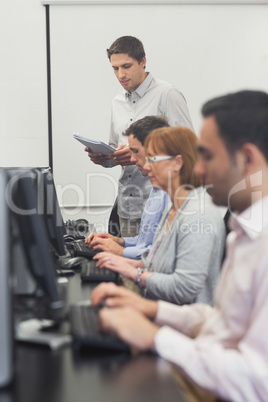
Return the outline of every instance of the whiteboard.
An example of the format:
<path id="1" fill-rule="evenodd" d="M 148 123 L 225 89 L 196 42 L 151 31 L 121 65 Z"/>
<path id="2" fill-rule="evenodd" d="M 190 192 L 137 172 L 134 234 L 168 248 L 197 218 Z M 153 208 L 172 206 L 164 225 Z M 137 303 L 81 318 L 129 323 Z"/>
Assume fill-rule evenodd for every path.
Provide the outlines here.
<path id="1" fill-rule="evenodd" d="M 268 91 L 267 73 L 268 69 L 268 9 L 268 5 L 202 4 L 143 4 L 121 5 L 117 4 L 50 5 L 52 100 L 53 161 L 55 182 L 61 187 L 60 202 L 65 206 L 107 206 L 112 204 L 116 196 L 117 182 L 121 168 L 105 169 L 92 163 L 85 152 L 83 146 L 71 137 L 75 131 L 83 136 L 108 142 L 110 119 L 110 108 L 112 99 L 122 88 L 114 76 L 110 63 L 106 55 L 106 50 L 116 38 L 125 35 L 136 36 L 144 43 L 147 59 L 147 68 L 155 77 L 173 83 L 185 96 L 197 135 L 201 124 L 200 108 L 205 101 L 215 96 L 242 89 L 259 89 Z"/>

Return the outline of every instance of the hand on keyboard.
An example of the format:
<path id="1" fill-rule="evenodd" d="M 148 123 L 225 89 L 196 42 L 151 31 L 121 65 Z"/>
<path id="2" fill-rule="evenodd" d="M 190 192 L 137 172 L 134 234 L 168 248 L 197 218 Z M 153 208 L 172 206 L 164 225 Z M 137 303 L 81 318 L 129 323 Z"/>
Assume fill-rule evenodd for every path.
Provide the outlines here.
<path id="1" fill-rule="evenodd" d="M 101 306 L 97 307 L 93 307 L 89 301 L 80 302 L 70 306 L 70 316 L 71 332 L 73 336 L 74 340 L 75 347 L 79 349 L 82 347 L 94 347 L 94 348 L 118 351 L 127 351 L 129 350 L 128 346 L 117 337 L 110 332 L 106 333 L 101 330 L 98 314 Z"/>
<path id="2" fill-rule="evenodd" d="M 112 271 L 107 268 L 100 268 L 96 266 L 97 262 L 98 261 L 92 260 L 82 267 L 81 272 L 81 279 L 82 281 L 103 282 L 103 281 L 108 282 L 117 282 L 118 278 L 118 274 Z"/>

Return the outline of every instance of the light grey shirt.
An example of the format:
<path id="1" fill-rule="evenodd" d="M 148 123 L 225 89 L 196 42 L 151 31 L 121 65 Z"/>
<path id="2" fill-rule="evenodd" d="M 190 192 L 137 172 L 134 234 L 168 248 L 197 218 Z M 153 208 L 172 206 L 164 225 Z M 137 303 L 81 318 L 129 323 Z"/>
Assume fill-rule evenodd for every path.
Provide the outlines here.
<path id="1" fill-rule="evenodd" d="M 191 192 L 177 213 L 167 233 L 165 230 L 170 208 L 165 211 L 159 225 L 159 229 L 155 236 L 152 247 L 148 255 L 143 255 L 144 265 L 152 274 L 147 278 L 145 296 L 152 299 L 159 299 L 178 304 L 185 304 L 197 302 L 201 302 L 213 305 L 214 291 L 219 275 L 225 240 L 225 228 L 222 216 L 218 208 L 212 202 L 211 198 L 203 187 L 191 191 Z"/>
<path id="2" fill-rule="evenodd" d="M 186 102 L 183 96 L 175 87 L 168 83 L 156 79 L 149 73 L 147 77 L 137 89 L 131 94 L 124 90 L 114 98 L 112 104 L 109 144 L 117 148 L 120 145 L 127 144 L 128 140 L 122 133 L 134 122 L 148 115 L 161 115 L 165 116 L 171 126 L 185 126 L 193 129 L 191 120 Z M 136 166 L 127 166 L 122 168 L 122 173 L 119 179 L 118 196 L 118 213 L 120 217 L 127 219 L 136 219 L 141 218 L 144 206 L 151 189 L 151 185 L 148 178 L 142 175 Z"/>

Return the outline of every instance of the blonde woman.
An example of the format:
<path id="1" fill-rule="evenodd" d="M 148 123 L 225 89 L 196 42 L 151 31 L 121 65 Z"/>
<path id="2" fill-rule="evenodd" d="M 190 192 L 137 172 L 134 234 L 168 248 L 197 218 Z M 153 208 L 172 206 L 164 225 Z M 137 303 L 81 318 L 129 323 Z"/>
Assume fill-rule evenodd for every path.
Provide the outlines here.
<path id="1" fill-rule="evenodd" d="M 145 141 L 146 161 L 144 166 L 153 185 L 163 189 L 169 194 L 172 203 L 163 214 L 155 235 L 152 247 L 147 255 L 143 255 L 142 261 L 135 261 L 113 255 L 109 253 L 100 253 L 95 257 L 98 261 L 98 266 L 107 267 L 134 281 L 142 288 L 145 296 L 152 299 L 159 299 L 178 304 L 201 302 L 213 305 L 213 297 L 214 289 L 218 279 L 225 239 L 225 229 L 222 216 L 194 171 L 194 166 L 197 159 L 197 137 L 190 129 L 183 127 L 167 127 L 153 130 Z"/>

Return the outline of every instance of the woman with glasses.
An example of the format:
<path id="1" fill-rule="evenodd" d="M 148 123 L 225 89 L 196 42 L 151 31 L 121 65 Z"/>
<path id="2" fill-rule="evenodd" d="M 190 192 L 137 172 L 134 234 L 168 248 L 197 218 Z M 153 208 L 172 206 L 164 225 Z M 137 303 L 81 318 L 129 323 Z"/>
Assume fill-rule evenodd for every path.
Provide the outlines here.
<path id="1" fill-rule="evenodd" d="M 200 179 L 195 173 L 194 168 L 197 158 L 197 137 L 190 129 L 183 127 L 166 127 L 151 131 L 145 142 L 146 162 L 144 166 L 153 185 L 166 191 L 169 195 L 172 203 L 165 211 L 155 233 L 153 244 L 147 255 L 143 255 L 142 261 L 131 260 L 108 253 L 99 253 L 95 258 L 99 260 L 97 265 L 101 267 L 107 267 L 134 281 L 142 288 L 145 296 L 152 299 L 159 299 L 179 304 L 198 302 L 213 304 L 213 293 L 219 274 L 225 240 L 225 229 L 223 219 L 217 207 L 212 203 L 211 198 L 203 186 Z"/>

